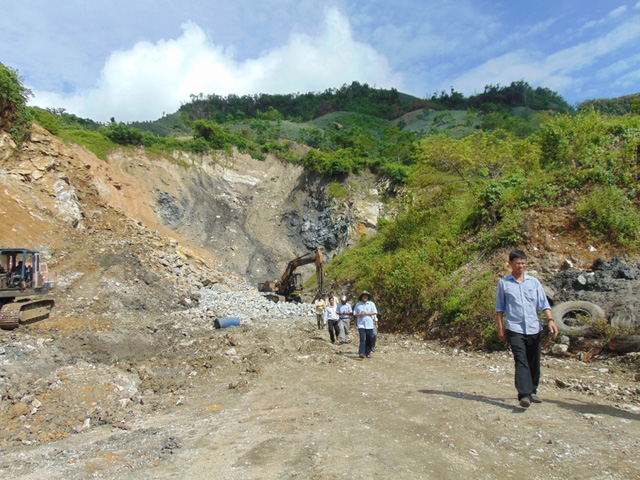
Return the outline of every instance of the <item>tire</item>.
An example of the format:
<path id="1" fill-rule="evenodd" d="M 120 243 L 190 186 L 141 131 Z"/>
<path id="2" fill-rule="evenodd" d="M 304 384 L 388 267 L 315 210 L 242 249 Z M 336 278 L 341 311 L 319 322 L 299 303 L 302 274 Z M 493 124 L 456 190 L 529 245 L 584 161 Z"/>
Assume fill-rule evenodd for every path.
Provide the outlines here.
<path id="1" fill-rule="evenodd" d="M 582 315 L 588 316 L 591 320 L 595 320 L 599 318 L 605 318 L 605 313 L 598 305 L 585 301 L 573 301 L 569 302 L 565 302 L 555 305 L 552 309 L 552 315 L 558 328 L 561 333 L 571 336 L 592 336 L 596 333 L 594 329 L 591 325 L 572 326 L 566 324 L 564 319 L 571 313 L 576 313 Z"/>

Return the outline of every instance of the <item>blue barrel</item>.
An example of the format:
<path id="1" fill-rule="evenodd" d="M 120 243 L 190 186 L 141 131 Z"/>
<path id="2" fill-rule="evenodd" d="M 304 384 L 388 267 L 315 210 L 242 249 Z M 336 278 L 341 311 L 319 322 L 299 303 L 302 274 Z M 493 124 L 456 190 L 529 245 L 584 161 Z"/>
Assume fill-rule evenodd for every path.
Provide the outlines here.
<path id="1" fill-rule="evenodd" d="M 240 319 L 236 317 L 222 317 L 220 318 L 216 318 L 214 322 L 215 329 L 216 328 L 226 328 L 232 326 L 239 326 L 240 324 Z"/>

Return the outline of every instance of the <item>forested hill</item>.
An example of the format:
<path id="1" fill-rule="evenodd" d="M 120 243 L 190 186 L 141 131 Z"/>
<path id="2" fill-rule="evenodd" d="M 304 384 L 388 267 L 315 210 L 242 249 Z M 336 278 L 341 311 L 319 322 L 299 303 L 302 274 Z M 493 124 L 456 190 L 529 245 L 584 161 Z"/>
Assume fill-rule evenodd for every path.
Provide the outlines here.
<path id="1" fill-rule="evenodd" d="M 637 114 L 640 110 L 640 93 L 609 99 L 598 99 L 586 100 L 578 105 L 578 111 L 588 111 L 592 109 L 598 112 L 610 115 L 625 115 L 633 112 Z"/>
<path id="2" fill-rule="evenodd" d="M 551 110 L 562 113 L 570 113 L 573 109 L 559 94 L 545 87 L 533 88 L 525 81 L 512 82 L 509 86 L 487 85 L 481 94 L 466 97 L 453 89 L 449 92 L 434 93 L 430 98 L 423 99 L 400 93 L 395 89 L 378 89 L 355 81 L 348 85 L 318 93 L 235 95 L 222 96 L 214 94 L 206 95 L 191 95 L 191 101 L 180 108 L 179 112 L 183 118 L 190 121 L 204 119 L 221 123 L 239 121 L 250 118 L 261 118 L 271 120 L 286 119 L 301 122 L 310 120 L 337 111 L 346 111 L 370 115 L 388 120 L 393 120 L 408 112 L 426 108 L 436 110 L 467 110 L 472 109 L 483 112 L 492 112 L 519 107 L 527 107 L 533 110 Z"/>

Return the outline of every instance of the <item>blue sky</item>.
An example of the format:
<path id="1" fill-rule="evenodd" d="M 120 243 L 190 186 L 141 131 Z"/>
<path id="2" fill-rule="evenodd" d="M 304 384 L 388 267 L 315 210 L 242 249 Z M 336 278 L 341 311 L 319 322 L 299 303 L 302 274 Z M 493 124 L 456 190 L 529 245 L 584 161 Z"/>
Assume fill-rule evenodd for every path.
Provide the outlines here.
<path id="1" fill-rule="evenodd" d="M 392 0 L 233 0 L 0 0 L 0 62 L 17 70 L 34 94 L 31 105 L 62 108 L 79 116 L 105 122 L 113 116 L 119 121 L 152 120 L 175 111 L 194 94 L 301 93 L 335 87 L 356 80 L 376 87 L 393 88 L 421 97 L 452 88 L 467 95 L 482 92 L 486 84 L 506 85 L 517 79 L 556 90 L 573 104 L 592 98 L 608 98 L 640 92 L 640 0 L 470 1 Z"/>

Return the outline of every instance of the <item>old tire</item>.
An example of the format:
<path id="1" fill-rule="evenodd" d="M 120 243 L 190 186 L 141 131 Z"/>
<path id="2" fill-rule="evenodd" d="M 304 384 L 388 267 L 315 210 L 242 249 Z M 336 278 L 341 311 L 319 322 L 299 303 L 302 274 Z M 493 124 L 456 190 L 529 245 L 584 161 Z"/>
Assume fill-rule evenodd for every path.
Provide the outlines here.
<path id="1" fill-rule="evenodd" d="M 595 334 L 595 330 L 592 326 L 588 325 L 572 326 L 567 324 L 565 320 L 570 314 L 584 315 L 594 321 L 599 318 L 605 318 L 605 313 L 598 305 L 585 301 L 572 301 L 558 304 L 552 308 L 552 315 L 560 332 L 566 335 L 573 336 L 591 336 Z"/>

